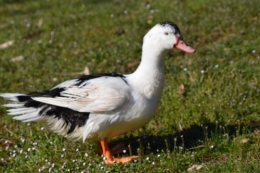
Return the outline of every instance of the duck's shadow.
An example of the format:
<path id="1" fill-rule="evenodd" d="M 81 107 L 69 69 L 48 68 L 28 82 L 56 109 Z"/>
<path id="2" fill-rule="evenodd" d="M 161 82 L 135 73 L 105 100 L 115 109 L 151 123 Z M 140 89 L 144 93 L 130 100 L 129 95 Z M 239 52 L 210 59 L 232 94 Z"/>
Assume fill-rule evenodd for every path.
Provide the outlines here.
<path id="1" fill-rule="evenodd" d="M 258 129 L 260 129 L 260 122 L 253 121 L 249 124 L 244 124 L 240 123 L 232 125 L 218 124 L 214 123 L 210 123 L 202 125 L 192 125 L 188 128 L 186 128 L 178 132 L 173 134 L 161 135 L 144 135 L 137 137 L 129 137 L 112 140 L 110 144 L 111 146 L 122 142 L 131 149 L 131 154 L 135 155 L 140 154 L 145 154 L 163 152 L 171 152 L 176 149 L 192 150 L 197 148 L 204 147 L 205 141 L 209 141 L 209 139 L 215 136 L 219 135 L 225 136 L 232 138 L 243 133 L 248 133 L 253 132 Z"/>

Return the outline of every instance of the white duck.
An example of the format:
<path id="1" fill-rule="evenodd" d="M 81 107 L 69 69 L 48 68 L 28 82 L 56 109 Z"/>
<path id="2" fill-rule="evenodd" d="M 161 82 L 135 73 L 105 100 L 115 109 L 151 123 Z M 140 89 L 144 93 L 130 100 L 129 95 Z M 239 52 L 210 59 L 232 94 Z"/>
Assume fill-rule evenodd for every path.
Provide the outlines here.
<path id="1" fill-rule="evenodd" d="M 27 94 L 11 93 L 2 93 L 0 96 L 12 101 L 12 102 L 3 106 L 10 108 L 8 111 L 9 115 L 13 115 L 15 120 L 19 120 L 24 122 L 37 121 L 50 130 L 69 138 L 75 139 L 90 140 L 98 140 L 107 163 L 122 162 L 127 162 L 137 156 L 133 156 L 118 158 L 113 158 L 110 150 L 108 147 L 108 139 L 129 131 L 137 129 L 145 125 L 153 118 L 164 87 L 164 59 L 166 52 L 174 47 L 189 53 L 196 52 L 193 48 L 186 45 L 182 37 L 178 26 L 172 22 L 167 21 L 156 24 L 146 35 L 143 40 L 142 55 L 141 63 L 135 72 L 131 74 L 125 75 L 113 73 L 97 74 L 85 75 L 62 83 L 49 90 Z"/>

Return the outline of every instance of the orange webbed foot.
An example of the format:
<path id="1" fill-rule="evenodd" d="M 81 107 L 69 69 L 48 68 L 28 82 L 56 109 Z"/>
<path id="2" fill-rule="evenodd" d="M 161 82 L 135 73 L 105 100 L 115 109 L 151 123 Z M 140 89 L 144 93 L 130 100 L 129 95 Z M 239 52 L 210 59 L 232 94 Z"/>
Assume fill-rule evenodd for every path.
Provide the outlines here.
<path id="1" fill-rule="evenodd" d="M 135 159 L 139 157 L 137 156 L 130 156 L 115 158 L 113 158 L 111 152 L 108 147 L 108 142 L 107 138 L 105 138 L 100 140 L 100 144 L 99 147 L 101 147 L 103 155 L 105 158 L 105 163 L 108 164 L 121 163 L 125 163 L 131 161 L 133 159 Z M 120 146 L 119 148 L 121 148 Z"/>
<path id="2" fill-rule="evenodd" d="M 107 164 L 121 163 L 125 163 L 131 161 L 133 159 L 135 159 L 139 157 L 137 156 L 125 156 L 127 157 L 122 157 L 110 159 L 106 159 L 105 162 Z"/>

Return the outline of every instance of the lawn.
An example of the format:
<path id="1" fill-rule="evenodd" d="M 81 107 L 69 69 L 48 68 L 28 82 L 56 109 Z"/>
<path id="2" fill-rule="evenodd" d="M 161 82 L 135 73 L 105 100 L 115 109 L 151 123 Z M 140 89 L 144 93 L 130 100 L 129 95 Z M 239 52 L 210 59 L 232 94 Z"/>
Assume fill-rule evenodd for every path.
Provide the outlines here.
<path id="1" fill-rule="evenodd" d="M 166 86 L 154 119 L 142 129 L 127 133 L 111 140 L 110 146 L 123 142 L 129 149 L 126 153 L 139 155 L 139 159 L 126 164 L 104 165 L 102 157 L 96 154 L 96 142 L 72 141 L 46 130 L 37 123 L 24 123 L 13 120 L 8 116 L 4 107 L 0 105 L 0 172 L 136 172 L 166 172 L 173 173 L 193 171 L 198 172 L 242 172 L 260 172 L 260 36 L 260 0 L 229 0 L 211 0 L 184 1 L 178 0 L 152 1 L 116 0 L 106 1 L 102 0 L 46 1 L 18 0 L 0 0 L 0 93 L 7 92 L 24 93 L 49 89 L 63 81 L 81 75 L 86 67 L 93 73 L 111 72 L 130 73 L 137 68 L 141 54 L 142 38 L 149 29 L 159 22 L 169 20 L 177 23 L 186 42 L 198 51 L 194 54 L 186 54 L 178 50 L 170 51 L 165 61 L 166 69 Z M 1 97 L 0 104 L 6 103 Z"/>

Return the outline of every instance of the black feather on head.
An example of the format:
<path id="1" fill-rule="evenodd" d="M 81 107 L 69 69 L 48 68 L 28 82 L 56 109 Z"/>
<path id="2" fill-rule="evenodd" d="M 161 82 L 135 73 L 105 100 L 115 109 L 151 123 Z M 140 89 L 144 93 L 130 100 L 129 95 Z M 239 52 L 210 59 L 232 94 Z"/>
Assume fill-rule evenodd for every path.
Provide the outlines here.
<path id="1" fill-rule="evenodd" d="M 165 22 L 160 22 L 159 24 L 165 27 L 166 26 L 171 27 L 173 30 L 175 35 L 179 35 L 181 39 L 182 37 L 179 27 L 173 22 L 169 21 L 163 21 Z"/>

